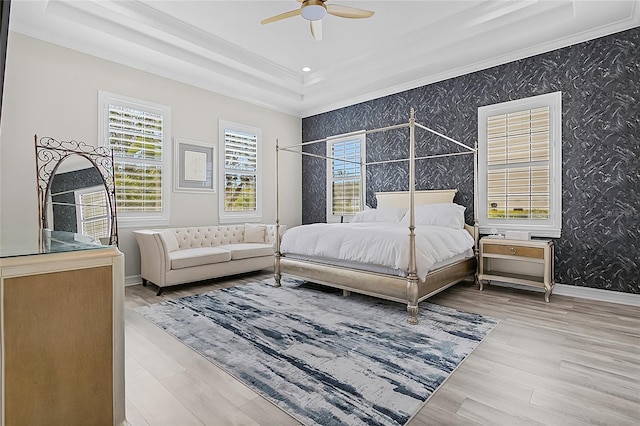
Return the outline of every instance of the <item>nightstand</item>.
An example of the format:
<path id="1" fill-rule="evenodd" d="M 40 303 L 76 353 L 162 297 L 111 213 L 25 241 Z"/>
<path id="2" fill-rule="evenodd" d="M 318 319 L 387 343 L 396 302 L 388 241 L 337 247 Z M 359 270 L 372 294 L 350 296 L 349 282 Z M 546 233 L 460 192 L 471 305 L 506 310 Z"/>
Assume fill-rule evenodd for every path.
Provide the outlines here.
<path id="1" fill-rule="evenodd" d="M 480 239 L 479 268 L 478 278 L 481 291 L 485 281 L 493 280 L 543 288 L 545 292 L 545 301 L 548 302 L 554 286 L 554 245 L 552 240 L 510 240 L 498 238 L 484 237 Z"/>

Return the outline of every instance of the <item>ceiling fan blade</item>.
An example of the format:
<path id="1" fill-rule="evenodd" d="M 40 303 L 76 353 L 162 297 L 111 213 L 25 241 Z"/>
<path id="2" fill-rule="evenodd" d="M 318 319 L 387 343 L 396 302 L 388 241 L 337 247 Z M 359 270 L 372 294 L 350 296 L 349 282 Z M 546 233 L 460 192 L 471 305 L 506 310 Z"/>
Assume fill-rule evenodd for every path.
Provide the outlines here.
<path id="1" fill-rule="evenodd" d="M 316 41 L 322 41 L 322 20 L 317 20 L 313 21 L 310 21 L 310 26 L 311 32 L 313 36 Z"/>
<path id="2" fill-rule="evenodd" d="M 281 20 L 292 17 L 297 16 L 301 14 L 301 9 L 298 9 L 287 12 L 265 19 L 261 21 L 261 24 L 266 24 Z"/>
<path id="3" fill-rule="evenodd" d="M 374 15 L 375 12 L 351 7 L 332 4 L 326 4 L 327 13 L 336 16 L 346 18 L 368 18 Z"/>

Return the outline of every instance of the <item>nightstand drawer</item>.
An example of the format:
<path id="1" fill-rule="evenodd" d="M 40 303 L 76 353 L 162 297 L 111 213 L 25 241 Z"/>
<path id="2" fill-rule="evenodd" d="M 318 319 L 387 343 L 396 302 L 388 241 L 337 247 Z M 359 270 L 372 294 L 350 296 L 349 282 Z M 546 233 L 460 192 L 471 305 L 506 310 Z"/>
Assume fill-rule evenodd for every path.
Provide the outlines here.
<path id="1" fill-rule="evenodd" d="M 529 258 L 544 259 L 544 249 L 536 247 L 527 247 L 515 245 L 486 244 L 484 243 L 483 248 L 484 253 L 491 254 L 526 257 Z"/>

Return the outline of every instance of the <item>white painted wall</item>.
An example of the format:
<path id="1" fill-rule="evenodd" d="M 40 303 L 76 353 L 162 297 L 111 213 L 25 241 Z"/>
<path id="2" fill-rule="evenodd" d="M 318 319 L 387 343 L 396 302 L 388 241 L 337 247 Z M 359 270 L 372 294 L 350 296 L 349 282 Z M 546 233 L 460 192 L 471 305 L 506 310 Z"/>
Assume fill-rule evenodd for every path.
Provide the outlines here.
<path id="1" fill-rule="evenodd" d="M 61 140 L 75 139 L 96 145 L 98 132 L 98 91 L 103 90 L 169 106 L 172 113 L 172 136 L 218 144 L 218 120 L 223 119 L 261 128 L 263 137 L 263 222 L 275 223 L 275 139 L 279 139 L 281 146 L 299 143 L 301 136 L 301 119 L 127 67 L 11 32 L 8 43 L 0 139 L 0 231 L 38 228 L 34 144 L 33 135 L 48 136 Z M 171 227 L 218 224 L 218 194 L 171 193 Z M 301 158 L 289 154 L 280 167 L 281 199 L 281 223 L 290 227 L 301 224 Z M 138 248 L 132 234 L 133 229 L 119 227 L 120 249 L 125 255 L 125 275 L 130 278 L 140 273 Z"/>

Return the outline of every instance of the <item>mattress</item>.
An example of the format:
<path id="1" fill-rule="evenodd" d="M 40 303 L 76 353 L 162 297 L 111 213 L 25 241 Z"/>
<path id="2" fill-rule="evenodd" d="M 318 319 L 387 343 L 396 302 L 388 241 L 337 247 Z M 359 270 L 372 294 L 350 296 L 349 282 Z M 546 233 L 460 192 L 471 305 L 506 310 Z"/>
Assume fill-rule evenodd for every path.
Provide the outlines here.
<path id="1" fill-rule="evenodd" d="M 316 224 L 299 226 L 290 229 L 283 235 L 280 251 L 286 257 L 300 259 L 399 276 L 406 276 L 409 262 L 409 231 L 407 225 L 388 223 L 354 223 L 349 224 Z M 416 240 L 416 263 L 418 276 L 423 282 L 429 272 L 473 255 L 474 240 L 468 232 L 463 229 L 455 229 L 437 226 L 419 226 L 415 228 Z"/>

